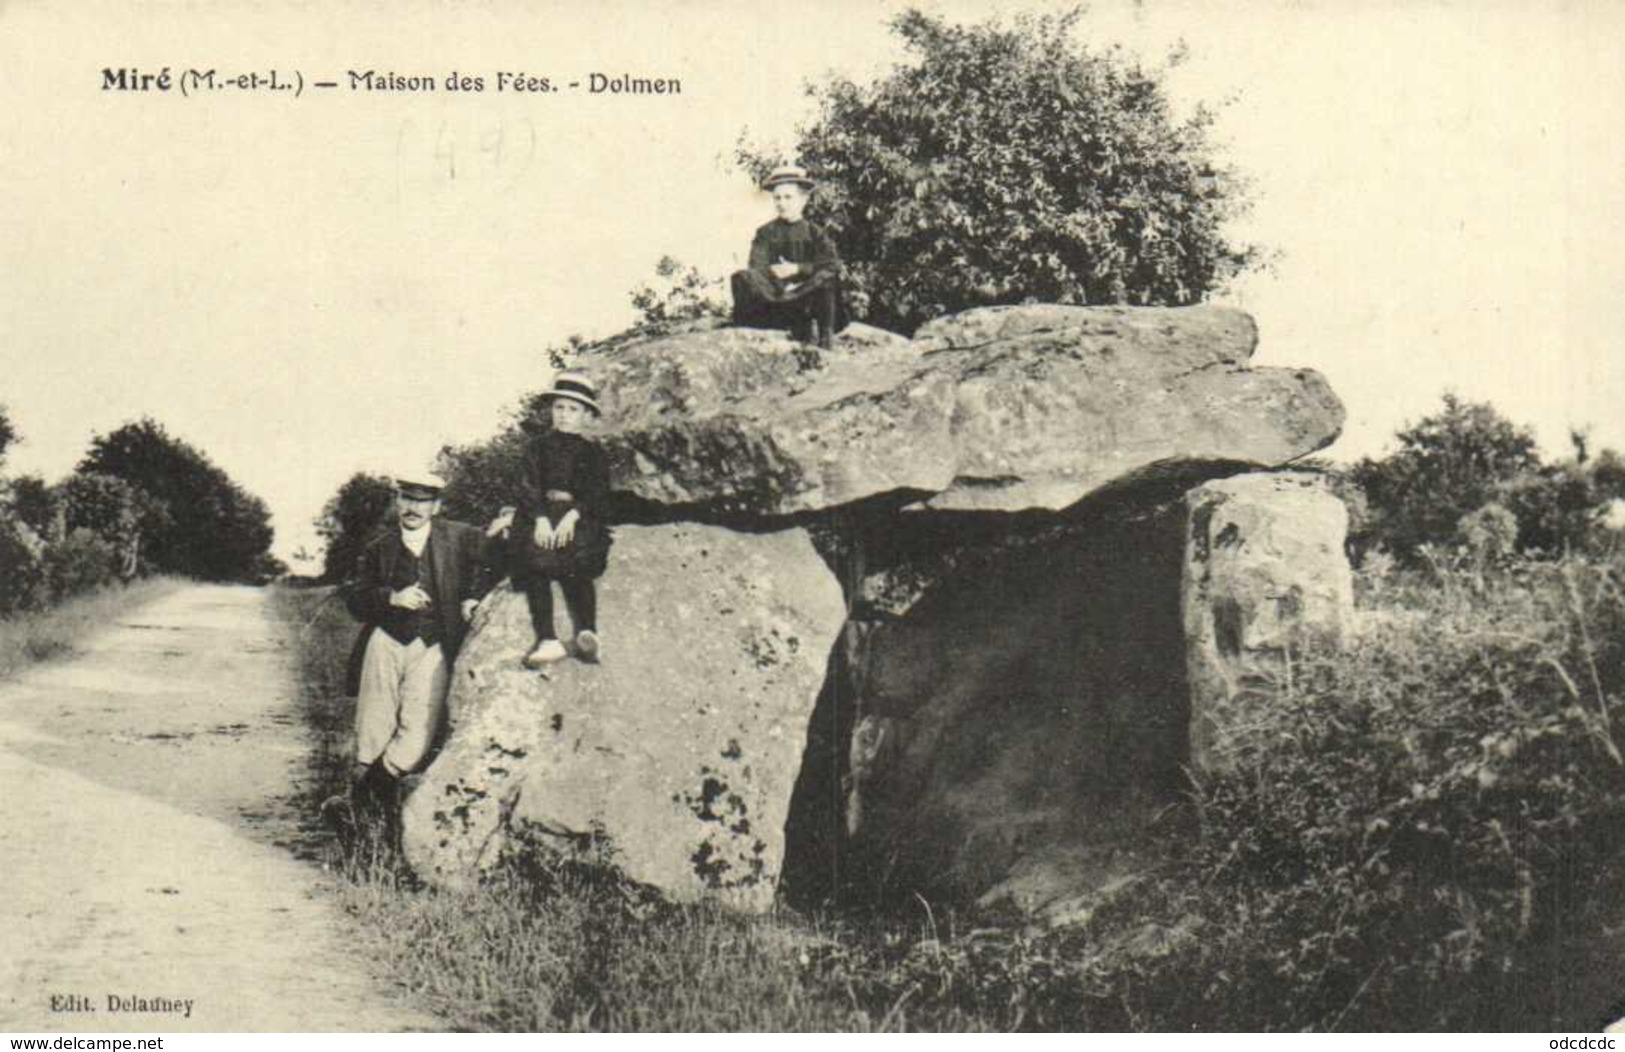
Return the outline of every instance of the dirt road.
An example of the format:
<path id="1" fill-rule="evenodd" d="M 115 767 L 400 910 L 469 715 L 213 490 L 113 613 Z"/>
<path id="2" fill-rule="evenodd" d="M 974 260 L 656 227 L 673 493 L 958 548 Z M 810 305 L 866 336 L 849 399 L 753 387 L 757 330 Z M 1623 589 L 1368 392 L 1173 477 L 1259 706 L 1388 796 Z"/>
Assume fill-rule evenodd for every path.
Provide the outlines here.
<path id="1" fill-rule="evenodd" d="M 159 598 L 84 642 L 79 656 L 39 667 L 0 687 L 0 851 L 6 882 L 0 901 L 0 1031 L 437 1030 L 440 1025 L 373 980 L 351 945 L 353 930 L 331 894 L 333 880 L 312 857 L 303 805 L 294 801 L 312 744 L 299 712 L 294 653 L 263 589 L 198 585 Z"/>

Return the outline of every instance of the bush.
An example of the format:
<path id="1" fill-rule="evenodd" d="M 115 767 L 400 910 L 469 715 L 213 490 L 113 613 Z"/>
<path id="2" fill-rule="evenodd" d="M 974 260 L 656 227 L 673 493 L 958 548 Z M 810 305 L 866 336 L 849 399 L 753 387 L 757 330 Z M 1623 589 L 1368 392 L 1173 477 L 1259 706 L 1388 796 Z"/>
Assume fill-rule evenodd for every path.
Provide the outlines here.
<path id="1" fill-rule="evenodd" d="M 253 580 L 273 539 L 269 510 L 261 499 L 245 491 L 200 451 L 184 441 L 169 435 L 159 423 L 145 418 L 94 438 L 75 474 L 116 477 L 143 495 L 139 507 L 143 558 L 159 570 L 213 580 Z M 83 523 L 99 529 L 99 523 Z"/>
<path id="2" fill-rule="evenodd" d="M 1131 848 L 1149 864 L 1069 906 L 1072 926 L 1047 931 L 989 915 L 866 918 L 863 929 L 809 924 L 785 913 L 745 921 L 698 909 L 655 906 L 617 886 L 568 873 L 499 880 L 468 895 L 433 895 L 362 884 L 352 892 L 397 976 L 463 1026 L 478 1028 L 977 1028 L 1063 1030 L 1574 1030 L 1595 1028 L 1620 1014 L 1618 932 L 1625 929 L 1625 764 L 1619 728 L 1625 703 L 1625 565 L 1605 559 L 1497 560 L 1423 550 L 1424 569 L 1411 571 L 1374 557 L 1360 579 L 1361 627 L 1342 651 L 1294 654 L 1274 693 L 1245 696 L 1232 731 L 1233 766 L 1194 781 L 1187 806 L 1172 808 Z M 328 721 L 351 632 L 340 606 L 328 604 L 328 631 L 308 631 L 317 614 L 300 613 L 315 714 Z M 1492 510 L 1472 524 L 1504 542 L 1508 523 Z M 289 599 L 315 609 L 322 597 L 306 591 Z"/>
<path id="3" fill-rule="evenodd" d="M 1367 496 L 1370 512 L 1365 535 L 1358 539 L 1361 547 L 1381 546 L 1407 560 L 1417 559 L 1422 544 L 1450 544 L 1463 517 L 1495 500 L 1499 487 L 1541 467 L 1532 432 L 1508 422 L 1491 405 L 1468 403 L 1449 393 L 1443 396 L 1443 410 L 1398 433 L 1400 449 L 1379 460 L 1363 458 L 1351 472 Z"/>
<path id="4" fill-rule="evenodd" d="M 325 506 L 315 524 L 317 532 L 326 542 L 322 580 L 328 582 L 345 581 L 356 569 L 365 545 L 383 527 L 394 504 L 394 490 L 390 480 L 381 476 L 358 472 L 345 482 Z"/>
<path id="5" fill-rule="evenodd" d="M 1458 526 L 1458 538 L 1472 558 L 1481 565 L 1505 562 L 1515 551 L 1519 532 L 1518 520 L 1513 513 L 1500 504 L 1490 503 L 1463 517 Z"/>
<path id="6" fill-rule="evenodd" d="M 1258 705 L 1236 769 L 1204 782 L 1197 797 L 1202 828 L 1173 897 L 1204 930 L 1202 947 L 1179 956 L 1192 972 L 1209 969 L 1200 1003 L 1184 1007 L 1189 1019 L 1223 1011 L 1228 1025 L 1282 1028 L 1484 1029 L 1573 1027 L 1594 989 L 1571 980 L 1585 973 L 1583 934 L 1625 918 L 1606 916 L 1625 827 L 1625 764 L 1617 731 L 1625 685 L 1625 600 L 1619 567 L 1574 559 L 1545 564 L 1525 562 L 1498 573 L 1436 563 L 1430 581 L 1401 583 L 1348 652 L 1304 661 L 1279 695 Z"/>
<path id="7" fill-rule="evenodd" d="M 24 475 L 10 479 L 10 512 L 41 536 L 48 536 L 53 528 L 56 515 L 56 506 L 51 489 L 39 475 Z"/>
<path id="8" fill-rule="evenodd" d="M 50 591 L 44 558 L 45 546 L 36 534 L 24 524 L 7 516 L 0 516 L 0 618 L 19 612 L 41 608 L 48 602 Z"/>
<path id="9" fill-rule="evenodd" d="M 442 449 L 439 465 L 447 483 L 442 500 L 444 514 L 461 521 L 484 526 L 506 505 L 513 505 L 523 486 L 526 439 L 525 427 L 538 428 L 541 416 L 539 394 L 526 397 L 517 416 L 494 437 L 482 443 Z"/>
<path id="10" fill-rule="evenodd" d="M 1463 520 L 1491 503 L 1499 506 L 1516 518 L 1516 550 L 1552 554 L 1593 549 L 1603 534 L 1601 523 L 1612 501 L 1625 495 L 1625 461 L 1609 449 L 1592 458 L 1583 433 L 1573 433 L 1574 458 L 1550 464 L 1541 461 L 1531 430 L 1510 423 L 1487 403 L 1468 403 L 1447 392 L 1441 411 L 1398 433 L 1400 449 L 1380 459 L 1363 458 L 1349 473 L 1366 495 L 1369 514 L 1351 521 L 1351 541 L 1358 552 L 1381 546 L 1413 565 L 1420 560 L 1422 547 L 1454 544 Z"/>
<path id="11" fill-rule="evenodd" d="M 1517 478 L 1500 487 L 1499 499 L 1514 513 L 1518 523 L 1518 548 L 1523 551 L 1553 553 L 1598 550 L 1606 536 L 1601 524 L 1613 500 L 1625 495 L 1625 487 L 1618 474 L 1619 458 L 1612 450 L 1604 450 L 1600 457 L 1590 461 L 1578 458 L 1547 466 Z"/>
<path id="12" fill-rule="evenodd" d="M 0 404 L 0 463 L 2 463 L 10 447 L 18 440 L 20 436 L 10 418 L 10 413 L 6 406 Z"/>
<path id="13" fill-rule="evenodd" d="M 639 326 L 658 326 L 708 317 L 725 318 L 730 315 L 728 296 L 721 279 L 708 279 L 693 265 L 686 266 L 672 256 L 663 256 L 656 265 L 655 284 L 643 283 L 631 292 L 631 305 L 639 312 Z"/>
<path id="14" fill-rule="evenodd" d="M 49 545 L 45 553 L 45 566 L 52 597 L 58 600 L 92 590 L 118 579 L 121 561 L 117 548 L 105 538 L 86 528 L 76 528 L 61 540 Z"/>

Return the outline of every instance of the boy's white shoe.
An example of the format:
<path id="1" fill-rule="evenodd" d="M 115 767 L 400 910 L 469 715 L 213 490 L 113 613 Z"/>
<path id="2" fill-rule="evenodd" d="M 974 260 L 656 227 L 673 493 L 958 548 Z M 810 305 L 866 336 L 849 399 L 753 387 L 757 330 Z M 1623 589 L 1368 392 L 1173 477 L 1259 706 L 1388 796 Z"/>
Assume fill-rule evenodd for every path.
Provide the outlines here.
<path id="1" fill-rule="evenodd" d="M 599 662 L 600 648 L 600 643 L 596 633 L 591 630 L 583 630 L 576 635 L 575 646 L 578 658 L 584 662 L 595 663 Z"/>
<path id="2" fill-rule="evenodd" d="M 539 669 L 562 660 L 568 656 L 568 652 L 562 643 L 555 639 L 548 639 L 540 642 L 525 657 L 522 662 L 525 667 L 533 669 Z"/>

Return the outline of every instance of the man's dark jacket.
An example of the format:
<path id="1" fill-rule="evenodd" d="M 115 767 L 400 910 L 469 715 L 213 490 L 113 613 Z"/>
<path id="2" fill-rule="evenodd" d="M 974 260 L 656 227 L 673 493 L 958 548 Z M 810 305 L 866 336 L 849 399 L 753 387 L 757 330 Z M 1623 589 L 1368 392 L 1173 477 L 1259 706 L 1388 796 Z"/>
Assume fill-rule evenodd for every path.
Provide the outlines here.
<path id="1" fill-rule="evenodd" d="M 468 628 L 460 610 L 464 600 L 481 598 L 493 583 L 490 566 L 497 551 L 481 530 L 464 523 L 438 517 L 433 520 L 423 557 L 428 561 L 430 578 L 427 590 L 434 601 L 430 611 L 436 619 L 442 651 L 448 663 L 454 661 Z M 345 591 L 345 603 L 351 614 L 364 623 L 350 655 L 345 688 L 350 696 L 358 695 L 362 662 L 373 631 L 394 626 L 394 621 L 410 619 L 411 614 L 389 604 L 391 593 L 414 583 L 413 561 L 402 540 L 399 527 L 394 525 L 370 541 L 362 553 L 355 581 Z"/>

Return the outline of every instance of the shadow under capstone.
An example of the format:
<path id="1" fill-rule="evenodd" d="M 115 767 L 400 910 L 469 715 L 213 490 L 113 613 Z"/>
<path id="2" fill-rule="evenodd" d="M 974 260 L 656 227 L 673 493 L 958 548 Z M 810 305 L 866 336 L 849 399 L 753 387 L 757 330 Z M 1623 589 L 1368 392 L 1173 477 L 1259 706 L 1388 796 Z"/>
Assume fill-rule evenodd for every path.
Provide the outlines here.
<path id="1" fill-rule="evenodd" d="M 1002 889 L 1029 908 L 1079 891 L 1078 879 L 1104 878 L 1116 847 L 1149 824 L 1151 813 L 1179 795 L 1188 754 L 1189 699 L 1180 608 L 1185 512 L 1178 499 L 1188 479 L 1125 489 L 1061 515 L 914 512 L 837 518 L 816 534 L 821 551 L 842 583 L 851 615 L 833 652 L 812 719 L 788 817 L 782 894 L 792 906 L 880 907 L 913 896 L 958 903 L 999 898 Z"/>

